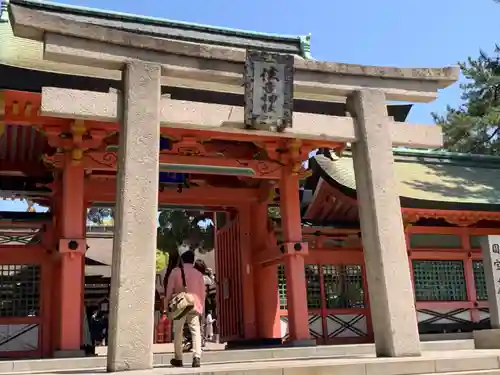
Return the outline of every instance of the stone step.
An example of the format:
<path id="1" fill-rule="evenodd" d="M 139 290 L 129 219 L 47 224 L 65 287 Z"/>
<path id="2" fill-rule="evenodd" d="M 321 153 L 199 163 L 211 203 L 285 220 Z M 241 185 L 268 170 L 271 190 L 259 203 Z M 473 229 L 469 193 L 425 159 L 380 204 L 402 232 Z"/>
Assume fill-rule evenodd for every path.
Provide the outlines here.
<path id="1" fill-rule="evenodd" d="M 500 350 L 455 350 L 451 351 L 425 351 L 421 357 L 401 358 L 376 358 L 372 355 L 361 355 L 357 356 L 322 359 L 297 359 L 266 361 L 213 363 L 209 364 L 204 363 L 200 369 L 163 367 L 145 371 L 131 371 L 126 373 L 130 375 L 166 375 L 189 374 L 238 375 L 325 375 L 329 374 L 340 375 L 486 375 L 500 375 Z M 103 369 L 90 370 L 72 369 L 49 372 L 69 375 L 102 373 Z"/>
<path id="2" fill-rule="evenodd" d="M 294 359 L 320 359 L 344 357 L 374 355 L 374 344 L 360 344 L 358 345 L 340 345 L 292 348 L 281 347 L 277 348 L 234 350 L 210 350 L 210 348 L 218 348 L 218 346 L 209 346 L 209 350 L 203 352 L 203 364 L 241 363 L 261 361 L 274 361 Z M 48 359 L 44 360 L 10 360 L 0 361 L 0 373 L 41 372 L 93 369 L 102 369 L 106 367 L 106 357 L 101 355 L 96 357 Z M 443 341 L 421 342 L 422 349 L 426 351 L 445 351 L 468 350 L 473 349 L 473 340 L 449 340 Z M 161 346 L 155 345 L 155 351 L 163 349 L 164 353 L 154 353 L 154 359 L 155 367 L 168 365 L 172 357 L 173 347 L 170 343 Z M 185 363 L 191 363 L 191 353 L 185 353 Z"/>
<path id="3" fill-rule="evenodd" d="M 430 352 L 425 352 L 422 357 L 410 358 L 375 358 L 371 356 L 360 356 L 348 358 L 344 357 L 327 359 L 295 360 L 238 363 L 208 364 L 203 367 L 201 372 L 196 369 L 176 369 L 169 367 L 158 369 L 156 374 L 169 375 L 191 373 L 207 373 L 225 375 L 293 375 L 306 374 L 321 375 L 325 374 L 346 375 L 424 375 L 450 373 L 458 373 L 458 375 L 465 375 L 471 372 L 484 371 L 493 372 L 489 375 L 496 375 L 500 374 L 499 356 L 500 352 L 479 351 Z"/>

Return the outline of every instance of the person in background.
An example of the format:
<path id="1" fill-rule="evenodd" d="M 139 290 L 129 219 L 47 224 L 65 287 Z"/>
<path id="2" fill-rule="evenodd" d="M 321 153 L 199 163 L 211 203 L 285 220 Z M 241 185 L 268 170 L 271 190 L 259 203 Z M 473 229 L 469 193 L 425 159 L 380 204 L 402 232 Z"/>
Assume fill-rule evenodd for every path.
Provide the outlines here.
<path id="1" fill-rule="evenodd" d="M 198 258 L 195 262 L 194 267 L 196 269 L 203 275 L 203 278 L 205 286 L 205 296 L 209 295 L 208 294 L 208 290 L 210 286 L 212 283 L 212 281 L 208 275 L 208 268 L 203 260 L 199 259 Z M 200 317 L 200 321 L 202 338 L 202 347 L 206 347 L 206 336 L 204 332 L 205 326 L 205 311 L 204 311 Z M 206 310 L 206 299 L 205 301 L 205 308 Z"/>
<path id="2" fill-rule="evenodd" d="M 213 324 L 215 323 L 215 319 L 213 319 L 211 310 L 210 312 L 209 310 L 205 319 L 205 337 L 207 341 L 212 342 L 213 340 L 214 331 L 213 328 Z"/>
<path id="3" fill-rule="evenodd" d="M 184 317 L 173 322 L 174 330 L 174 357 L 170 362 L 173 367 L 183 367 L 183 332 L 184 324 L 187 323 L 192 336 L 193 346 L 193 358 L 192 367 L 200 367 L 201 363 L 202 341 L 200 325 L 200 316 L 204 315 L 205 293 L 205 286 L 203 276 L 198 270 L 194 268 L 195 256 L 194 251 L 190 245 L 184 243 L 178 248 L 185 276 L 187 293 L 192 295 L 195 302 L 193 310 Z M 184 291 L 181 267 L 175 267 L 168 278 L 166 294 L 166 301 L 169 301 L 173 295 Z"/>

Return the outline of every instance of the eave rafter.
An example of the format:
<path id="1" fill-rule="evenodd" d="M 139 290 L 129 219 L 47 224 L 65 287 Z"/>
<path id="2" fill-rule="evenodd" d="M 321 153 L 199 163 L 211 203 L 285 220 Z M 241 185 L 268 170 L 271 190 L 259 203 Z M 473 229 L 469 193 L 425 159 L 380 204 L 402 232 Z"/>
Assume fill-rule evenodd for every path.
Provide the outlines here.
<path id="1" fill-rule="evenodd" d="M 481 221 L 500 221 L 500 212 L 476 211 L 452 210 L 419 209 L 409 208 L 402 208 L 403 221 L 409 225 L 417 223 L 421 219 L 442 219 L 450 224 L 462 227 L 466 227 L 474 225 Z"/>
<path id="2" fill-rule="evenodd" d="M 330 218 L 342 218 L 350 220 L 353 220 L 357 218 L 357 203 L 356 199 L 351 198 L 332 186 L 321 177 L 320 177 L 312 200 L 304 215 L 304 219 L 313 219 L 317 218 L 323 220 L 327 220 Z"/>
<path id="3" fill-rule="evenodd" d="M 421 219 L 441 219 L 450 224 L 462 227 L 466 227 L 474 225 L 481 221 L 500 221 L 500 213 L 496 212 L 480 211 L 452 210 L 445 210 L 425 208 L 408 208 L 402 207 L 402 216 L 405 227 L 415 224 Z M 338 201 L 342 202 L 342 210 L 349 207 L 357 211 L 357 201 L 338 190 L 320 178 L 313 199 L 305 213 L 304 218 L 309 219 L 320 219 L 325 220 L 329 217 L 341 218 L 343 214 L 337 209 L 339 208 Z"/>

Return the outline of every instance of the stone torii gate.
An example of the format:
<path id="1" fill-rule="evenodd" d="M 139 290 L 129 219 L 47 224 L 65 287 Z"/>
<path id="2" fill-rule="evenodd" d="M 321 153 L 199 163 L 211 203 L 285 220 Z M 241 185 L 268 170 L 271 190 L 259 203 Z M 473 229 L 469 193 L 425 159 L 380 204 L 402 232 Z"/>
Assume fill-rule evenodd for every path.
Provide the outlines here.
<path id="1" fill-rule="evenodd" d="M 159 165 L 158 147 L 161 128 L 176 128 L 191 131 L 209 131 L 232 140 L 236 134 L 243 139 L 257 136 L 295 140 L 317 140 L 326 143 L 352 142 L 364 251 L 377 356 L 414 356 L 421 355 L 412 286 L 407 258 L 404 232 L 393 164 L 392 145 L 432 148 L 443 145 L 439 127 L 398 123 L 388 117 L 386 101 L 428 102 L 435 99 L 437 91 L 455 82 L 458 76 L 458 69 L 406 69 L 364 66 L 305 60 L 295 56 L 294 97 L 330 101 L 347 100 L 350 116 L 342 117 L 303 113 L 293 113 L 293 125 L 280 132 L 247 129 L 244 124 L 245 113 L 242 107 L 175 100 L 160 97 L 161 83 L 172 78 L 194 89 L 198 82 L 205 82 L 218 91 L 241 93 L 246 50 L 183 42 L 142 35 L 67 18 L 30 7 L 28 0 L 10 0 L 9 11 L 15 36 L 43 41 L 45 59 L 121 72 L 122 92 L 99 93 L 46 87 L 42 92 L 41 115 L 81 120 L 120 123 L 115 231 L 113 255 L 108 371 L 148 369 L 152 367 L 153 324 L 155 243 Z M 284 262 L 287 275 L 290 338 L 297 342 L 309 339 L 303 255 L 307 253 L 307 246 L 302 242 L 298 196 L 298 179 L 293 170 L 285 169 L 279 181 L 284 239 Z M 60 252 L 72 252 L 67 247 L 71 237 L 60 243 Z M 69 325 L 79 323 L 78 319 L 65 315 Z M 264 254 L 271 259 L 274 254 Z"/>

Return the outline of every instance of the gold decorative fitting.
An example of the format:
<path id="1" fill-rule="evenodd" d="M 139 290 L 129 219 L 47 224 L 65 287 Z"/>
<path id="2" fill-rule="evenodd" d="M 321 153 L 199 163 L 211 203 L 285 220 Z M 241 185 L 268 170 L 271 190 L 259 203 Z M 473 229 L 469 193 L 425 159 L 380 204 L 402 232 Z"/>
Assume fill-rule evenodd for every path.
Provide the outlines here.
<path id="1" fill-rule="evenodd" d="M 276 197 L 276 192 L 274 188 L 271 188 L 269 191 L 268 201 L 270 202 L 274 201 L 274 200 Z"/>
<path id="2" fill-rule="evenodd" d="M 81 162 L 81 161 L 83 157 L 83 150 L 79 148 L 74 148 L 72 151 L 72 158 L 73 162 Z"/>
<path id="3" fill-rule="evenodd" d="M 413 223 L 414 222 L 404 219 L 403 220 L 403 226 L 405 230 L 411 227 Z"/>
<path id="4" fill-rule="evenodd" d="M 33 107 L 32 103 L 28 102 L 27 102 L 25 106 L 24 111 L 25 116 L 29 117 L 33 115 L 32 114 Z"/>
<path id="5" fill-rule="evenodd" d="M 298 173 L 301 180 L 306 179 L 311 176 L 312 176 L 312 171 L 310 170 L 306 170 L 301 164 L 301 167 Z"/>
<path id="6" fill-rule="evenodd" d="M 290 144 L 290 150 L 294 153 L 300 153 L 300 150 L 302 143 L 300 140 L 296 139 L 294 139 Z"/>
<path id="7" fill-rule="evenodd" d="M 296 163 L 292 166 L 291 173 L 294 175 L 298 175 L 300 171 L 301 173 L 302 168 L 302 164 L 300 163 Z"/>
<path id="8" fill-rule="evenodd" d="M 74 136 L 79 136 L 81 137 L 86 132 L 86 128 L 84 120 L 74 120 L 71 126 L 71 131 Z"/>
<path id="9" fill-rule="evenodd" d="M 5 101 L 4 94 L 1 90 L 0 93 L 0 118 L 2 118 L 5 114 Z"/>

